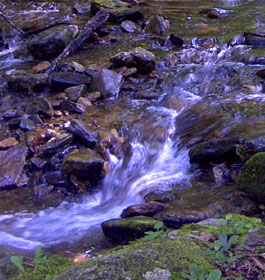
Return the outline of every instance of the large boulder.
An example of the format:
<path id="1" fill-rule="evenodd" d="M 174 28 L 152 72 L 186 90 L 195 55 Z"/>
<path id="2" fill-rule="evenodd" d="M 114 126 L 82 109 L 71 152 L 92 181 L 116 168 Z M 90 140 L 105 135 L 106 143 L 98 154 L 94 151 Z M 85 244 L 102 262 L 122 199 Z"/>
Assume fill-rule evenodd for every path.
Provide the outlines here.
<path id="1" fill-rule="evenodd" d="M 145 232 L 152 231 L 156 231 L 155 229 L 155 225 L 156 225 L 158 221 L 154 219 L 147 217 L 141 216 L 137 216 L 139 217 L 134 217 L 119 219 L 113 219 L 102 223 L 102 229 L 104 234 L 115 242 L 118 243 L 122 243 L 137 239 L 142 237 L 145 236 Z"/>
<path id="2" fill-rule="evenodd" d="M 265 202 L 265 152 L 261 152 L 256 154 L 247 161 L 240 174 L 238 175 L 237 180 L 238 186 L 240 189 L 256 199 L 262 202 Z"/>
<path id="3" fill-rule="evenodd" d="M 78 33 L 78 27 L 75 25 L 71 25 L 67 26 L 63 25 L 64 26 L 58 26 L 43 32 L 39 34 L 32 37 L 27 43 L 28 49 L 35 59 L 39 59 L 46 60 L 51 59 L 59 55 L 64 49 Z"/>
<path id="4" fill-rule="evenodd" d="M 155 66 L 155 55 L 151 52 L 144 49 L 140 47 L 139 47 L 127 52 L 121 52 L 110 58 L 111 62 L 112 62 L 114 67 L 122 67 L 124 66 L 129 67 L 133 67 L 137 68 L 138 72 L 143 73 L 149 73 L 153 71 Z"/>
<path id="5" fill-rule="evenodd" d="M 93 183 L 97 183 L 102 177 L 104 173 L 103 171 L 104 163 L 103 159 L 94 151 L 90 149 L 82 150 L 78 150 L 76 149 L 67 156 L 64 160 L 62 166 L 62 171 L 68 175 L 74 175 L 79 178 L 83 179 L 87 179 L 91 182 Z"/>
<path id="6" fill-rule="evenodd" d="M 0 190 L 12 187 L 17 187 L 20 185 L 20 181 L 23 179 L 22 176 L 24 168 L 26 162 L 27 148 L 23 145 L 19 144 L 5 151 L 0 152 L 0 159 L 1 157 L 0 166 Z"/>
<path id="7" fill-rule="evenodd" d="M 151 201 L 151 202 L 135 205 L 130 206 L 123 210 L 122 214 L 121 215 L 122 218 L 126 218 L 136 216 L 149 216 L 151 217 L 157 214 L 165 209 L 165 205 L 164 204 L 159 202 Z"/>

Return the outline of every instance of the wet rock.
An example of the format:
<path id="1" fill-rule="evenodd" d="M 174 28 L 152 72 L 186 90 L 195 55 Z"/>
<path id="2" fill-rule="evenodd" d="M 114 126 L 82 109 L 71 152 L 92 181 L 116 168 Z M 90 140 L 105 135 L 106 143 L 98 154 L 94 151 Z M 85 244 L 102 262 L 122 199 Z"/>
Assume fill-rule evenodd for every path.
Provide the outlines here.
<path id="1" fill-rule="evenodd" d="M 249 195 L 251 196 L 259 201 L 264 202 L 265 200 L 265 152 L 261 152 L 256 154 L 247 161 L 244 166 L 237 179 L 237 182 L 239 189 L 245 192 Z"/>
<path id="2" fill-rule="evenodd" d="M 100 95 L 104 98 L 108 98 L 113 97 L 115 98 L 119 96 L 118 95 L 120 91 L 122 85 L 123 79 L 122 75 L 119 74 L 113 71 L 107 69 L 103 69 L 99 71 L 95 71 L 92 75 L 92 81 L 90 87 L 91 91 L 98 91 L 102 94 Z"/>
<path id="3" fill-rule="evenodd" d="M 225 161 L 233 162 L 234 161 L 238 158 L 236 152 L 236 145 L 239 144 L 239 139 L 236 137 L 229 137 L 225 138 L 219 139 L 208 141 L 210 142 L 204 142 L 196 145 L 191 148 L 189 152 L 190 159 L 190 163 L 196 163 L 202 166 L 206 166 L 210 164 L 211 162 L 214 163 L 221 163 Z"/>
<path id="4" fill-rule="evenodd" d="M 176 211 L 170 211 L 156 215 L 155 218 L 163 221 L 164 224 L 169 227 L 174 228 L 180 228 L 182 225 L 192 223 L 196 223 L 208 218 L 210 219 L 209 214 L 202 212 L 194 210 L 188 210 L 182 209 L 184 210 Z"/>
<path id="5" fill-rule="evenodd" d="M 51 64 L 49 63 L 51 62 L 46 61 L 42 61 L 44 62 L 41 62 L 33 67 L 32 69 L 32 73 L 35 74 L 41 73 L 49 68 Z"/>
<path id="6" fill-rule="evenodd" d="M 85 97 L 92 102 L 94 102 L 101 98 L 101 93 L 98 91 L 93 91 L 95 92 L 91 92 L 87 94 L 86 95 Z"/>
<path id="7" fill-rule="evenodd" d="M 15 138 L 11 137 L 10 137 L 8 138 L 7 138 L 1 141 L 0 144 L 0 150 L 5 150 L 14 146 L 18 144 L 19 143 Z"/>
<path id="8" fill-rule="evenodd" d="M 58 69 L 59 67 L 60 71 L 65 72 L 73 72 L 84 73 L 85 71 L 85 67 L 81 64 L 75 61 L 71 61 L 70 63 L 65 63 L 59 64 Z"/>
<path id="9" fill-rule="evenodd" d="M 74 101 L 76 101 L 87 92 L 87 88 L 86 85 L 82 84 L 81 85 L 73 87 L 67 88 L 65 91 L 69 100 Z"/>
<path id="10" fill-rule="evenodd" d="M 88 108 L 92 106 L 93 106 L 92 102 L 88 99 L 84 97 L 80 97 L 77 102 L 82 105 L 86 108 Z"/>
<path id="11" fill-rule="evenodd" d="M 143 73 L 148 73 L 152 72 L 155 66 L 155 55 L 151 52 L 144 49 L 140 47 L 139 47 L 127 52 L 121 52 L 114 56 L 110 59 L 113 64 L 114 67 L 124 67 L 122 66 L 130 67 L 134 67 L 138 69 L 138 72 Z"/>
<path id="12" fill-rule="evenodd" d="M 69 26 L 62 25 L 64 26 L 58 26 L 50 29 L 32 37 L 27 43 L 27 47 L 30 52 L 35 59 L 39 59 L 48 60 L 58 56 L 71 41 L 74 37 L 75 38 L 79 31 L 78 26 L 74 25 L 67 25 Z"/>
<path id="13" fill-rule="evenodd" d="M 59 89 L 63 90 L 69 87 L 77 86 L 82 84 L 89 85 L 91 81 L 91 77 L 85 74 L 68 72 L 55 72 L 57 73 L 53 73 L 52 76 L 51 81 L 52 87 L 58 90 Z"/>
<path id="14" fill-rule="evenodd" d="M 29 110 L 33 113 L 39 114 L 45 117 L 49 118 L 53 117 L 54 113 L 53 107 L 52 106 L 48 99 L 47 99 L 43 97 L 38 97 L 40 98 L 35 98 L 32 105 L 32 109 Z"/>
<path id="15" fill-rule="evenodd" d="M 110 12 L 109 21 L 114 22 L 118 20 L 123 18 L 126 14 L 131 12 L 130 8 L 131 6 L 131 4 L 120 0 L 103 0 L 105 1 L 99 0 L 92 0 L 91 3 L 91 14 L 94 15 L 99 11 L 103 9 L 107 9 Z"/>
<path id="16" fill-rule="evenodd" d="M 44 160 L 39 157 L 32 157 L 34 158 L 30 158 L 32 159 L 30 160 L 33 166 L 38 169 L 43 169 L 47 163 L 48 162 Z"/>
<path id="17" fill-rule="evenodd" d="M 150 22 L 146 25 L 145 30 L 145 32 L 156 34 L 158 34 L 159 35 L 164 33 L 169 27 L 169 21 L 164 19 L 164 18 L 158 15 L 154 17 L 153 17 Z"/>
<path id="18" fill-rule="evenodd" d="M 145 202 L 151 202 L 153 201 L 163 203 L 167 203 L 173 200 L 174 198 L 174 196 L 170 193 L 166 193 L 162 194 L 164 193 L 159 194 L 155 193 L 151 193 L 147 195 L 144 198 Z"/>
<path id="19" fill-rule="evenodd" d="M 132 76 L 137 73 L 137 68 L 132 68 L 122 67 L 120 71 L 119 72 L 124 78 L 128 78 Z"/>
<path id="20" fill-rule="evenodd" d="M 157 214 L 165 209 L 165 205 L 161 203 L 157 202 L 149 202 L 147 203 L 135 205 L 130 206 L 123 210 L 122 214 L 121 215 L 122 218 L 127 218 L 135 216 L 147 216 L 151 217 Z"/>
<path id="21" fill-rule="evenodd" d="M 176 46 L 178 47 L 182 47 L 183 46 L 185 42 L 184 39 L 183 39 L 179 36 L 174 34 L 170 34 L 169 38 L 171 42 L 172 43 Z"/>
<path id="22" fill-rule="evenodd" d="M 82 114 L 86 111 L 86 107 L 83 104 L 74 102 L 69 100 L 66 100 L 62 102 L 61 106 L 63 109 L 73 113 Z"/>
<path id="23" fill-rule="evenodd" d="M 72 134 L 71 134 L 63 133 L 65 134 L 60 134 L 56 136 L 56 138 L 50 140 L 43 145 L 40 149 L 39 153 L 44 154 L 42 155 L 53 154 L 55 153 L 61 148 L 72 143 L 73 139 L 73 138 Z"/>
<path id="24" fill-rule="evenodd" d="M 88 11 L 88 8 L 81 4 L 77 2 L 75 2 L 73 8 L 73 12 L 77 14 L 83 14 L 88 13 L 89 9 Z"/>
<path id="25" fill-rule="evenodd" d="M 66 93 L 62 92 L 60 93 L 59 93 L 51 97 L 47 98 L 51 104 L 53 108 L 59 108 L 61 105 L 63 101 L 67 100 L 67 98 Z"/>
<path id="26" fill-rule="evenodd" d="M 256 46 L 260 47 L 264 47 L 265 45 L 265 36 L 261 34 L 257 34 L 249 32 L 245 32 L 244 35 L 245 39 L 245 43 L 248 45 Z"/>
<path id="27" fill-rule="evenodd" d="M 101 225 L 104 235 L 110 238 L 111 239 L 115 242 L 120 243 L 127 242 L 130 240 L 135 240 L 135 239 L 143 237 L 147 231 L 155 231 L 155 225 L 158 221 L 148 217 L 138 216 L 139 217 L 135 217 L 123 219 L 115 219 L 104 222 Z"/>
<path id="28" fill-rule="evenodd" d="M 138 99 L 142 99 L 149 100 L 158 99 L 161 95 L 161 93 L 153 90 L 141 90 L 139 91 L 135 94 L 135 98 Z"/>
<path id="29" fill-rule="evenodd" d="M 265 79 L 265 69 L 261 69 L 263 70 L 259 70 L 257 73 L 257 74 L 260 78 Z"/>
<path id="30" fill-rule="evenodd" d="M 41 145 L 45 143 L 49 139 L 47 133 L 45 129 L 40 127 L 38 127 L 35 129 L 30 131 L 25 134 L 25 141 L 30 150 L 35 153 L 38 152 L 39 149 Z"/>
<path id="31" fill-rule="evenodd" d="M 57 187 L 63 187 L 67 186 L 66 181 L 65 175 L 61 172 L 59 171 L 50 171 L 45 174 L 45 180 L 47 183 Z"/>
<path id="32" fill-rule="evenodd" d="M 62 171 L 68 175 L 74 175 L 79 178 L 87 179 L 91 182 L 96 183 L 102 178 L 103 174 L 103 170 L 104 162 L 102 158 L 94 151 L 90 149 L 85 149 L 87 150 L 75 150 L 68 155 L 64 160 L 62 166 Z"/>
<path id="33" fill-rule="evenodd" d="M 227 168 L 225 164 L 222 163 L 222 164 L 217 165 L 212 168 L 216 184 L 219 186 L 223 186 L 227 184 L 229 179 L 230 179 L 229 173 L 229 169 Z"/>
<path id="34" fill-rule="evenodd" d="M 75 136 L 81 139 L 85 142 L 88 147 L 93 148 L 94 148 L 96 144 L 98 141 L 98 134 L 94 131 L 92 130 L 91 126 L 80 120 L 75 119 L 71 121 L 69 127 L 67 127 L 68 132 L 69 131 Z"/>
<path id="35" fill-rule="evenodd" d="M 126 32 L 127 33 L 134 33 L 137 29 L 137 27 L 135 23 L 131 21 L 127 20 L 128 21 L 124 21 L 121 23 L 121 27 L 122 31 Z"/>
<path id="36" fill-rule="evenodd" d="M 13 187 L 17 187 L 21 184 L 20 180 L 21 181 L 25 164 L 26 157 L 27 153 L 27 148 L 23 145 L 19 144 L 5 151 L 0 152 L 0 156 L 1 160 L 0 165 L 0 190 Z"/>
<path id="37" fill-rule="evenodd" d="M 210 10 L 207 14 L 207 17 L 211 19 L 215 19 L 223 17 L 222 16 L 222 14 L 217 11 L 213 10 L 211 12 Z"/>
<path id="38" fill-rule="evenodd" d="M 18 70 L 12 69 L 14 70 L 11 70 L 6 73 L 8 85 L 11 90 L 18 91 L 26 91 L 29 93 L 34 89 L 42 88 L 46 86 L 47 86 L 48 75 L 46 73 L 40 74 L 35 74 L 29 73 L 23 70 Z"/>
<path id="39" fill-rule="evenodd" d="M 19 127 L 24 131 L 30 131 L 36 128 L 36 126 L 34 122 L 30 119 L 29 120 L 28 116 L 23 116 L 20 122 Z"/>

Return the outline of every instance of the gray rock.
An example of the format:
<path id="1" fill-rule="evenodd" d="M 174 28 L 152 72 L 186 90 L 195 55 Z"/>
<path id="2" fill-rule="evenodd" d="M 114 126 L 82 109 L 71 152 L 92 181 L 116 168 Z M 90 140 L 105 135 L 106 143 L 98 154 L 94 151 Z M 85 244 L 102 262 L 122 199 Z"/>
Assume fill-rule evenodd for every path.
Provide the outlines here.
<path id="1" fill-rule="evenodd" d="M 49 141 L 44 144 L 40 149 L 40 154 L 51 154 L 55 153 L 61 148 L 72 143 L 73 137 L 71 134 L 64 133 L 66 134 L 61 134 L 56 137 L 56 138 Z"/>
<path id="2" fill-rule="evenodd" d="M 106 69 L 102 69 L 98 71 L 94 71 L 94 73 L 92 73 L 92 81 L 90 87 L 91 91 L 98 91 L 100 92 L 102 97 L 104 98 L 117 97 L 120 91 L 122 85 L 123 79 L 122 75 L 110 70 Z"/>
<path id="3" fill-rule="evenodd" d="M 222 219 L 210 218 L 211 219 L 207 219 L 200 222 L 197 224 L 204 226 L 210 225 L 211 226 L 218 226 L 222 223 Z"/>
<path id="4" fill-rule="evenodd" d="M 127 20 L 125 22 L 124 20 L 121 24 L 121 27 L 122 31 L 126 32 L 127 33 L 132 33 L 136 31 L 137 29 L 137 27 L 135 23 L 131 21 Z"/>
<path id="5" fill-rule="evenodd" d="M 54 111 L 52 106 L 48 99 L 47 99 L 43 97 L 39 97 L 39 98 L 34 99 L 31 109 L 28 110 L 32 112 L 32 113 L 39 114 L 45 117 L 50 118 L 54 116 Z"/>
<path id="6" fill-rule="evenodd" d="M 128 52 L 123 52 L 119 53 L 111 58 L 110 60 L 113 64 L 114 67 L 124 67 L 122 66 L 131 67 L 136 67 L 139 73 L 149 73 L 154 70 L 155 64 L 155 55 L 151 52 L 144 49 L 140 47 L 138 47 Z"/>
<path id="7" fill-rule="evenodd" d="M 86 85 L 83 84 L 73 87 L 68 88 L 64 91 L 66 92 L 69 99 L 69 100 L 74 101 L 76 101 L 87 92 L 87 88 Z"/>
<path id="8" fill-rule="evenodd" d="M 37 35 L 33 36 L 27 43 L 27 47 L 30 52 L 34 57 L 36 59 L 48 60 L 53 58 L 59 55 L 64 49 L 78 33 L 78 26 L 74 25 L 67 25 L 69 26 L 62 25 L 64 26 L 59 26 L 52 28 Z"/>
<path id="9" fill-rule="evenodd" d="M 155 202 L 149 202 L 147 203 L 146 203 L 135 205 L 130 206 L 123 210 L 122 214 L 121 215 L 122 218 L 126 218 L 136 216 L 149 216 L 151 217 L 157 214 L 165 209 L 165 205 L 163 203 Z"/>
<path id="10" fill-rule="evenodd" d="M 145 30 L 147 32 L 149 32 L 155 34 L 162 34 L 169 28 L 169 24 L 168 20 L 166 20 L 162 17 L 158 15 L 154 17 L 153 17 L 150 22 L 146 25 Z"/>
<path id="11" fill-rule="evenodd" d="M 75 119 L 73 120 L 72 120 L 68 128 L 66 129 L 69 131 L 75 136 L 80 138 L 89 146 L 87 147 L 94 148 L 96 144 L 97 142 L 98 144 L 98 135 L 96 132 L 92 130 L 90 126 L 84 122 L 80 120 Z"/>
<path id="12" fill-rule="evenodd" d="M 74 113 L 83 114 L 85 112 L 86 108 L 83 104 L 74 102 L 69 100 L 64 100 L 66 101 L 63 101 L 61 105 L 64 110 L 67 110 Z"/>
<path id="13" fill-rule="evenodd" d="M 89 85 L 91 81 L 91 77 L 85 74 L 68 72 L 57 72 L 52 74 L 51 83 L 52 87 L 56 89 L 61 89 L 63 90 L 69 87 L 77 86 L 82 84 Z"/>
<path id="14" fill-rule="evenodd" d="M 0 166 L 0 189 L 4 189 L 12 187 L 16 187 L 20 185 L 20 181 L 22 178 L 23 171 L 24 169 L 27 152 L 27 148 L 23 145 L 19 144 L 5 151 L 0 152 L 0 159 L 1 157 Z"/>
<path id="15" fill-rule="evenodd" d="M 149 271 L 144 274 L 143 276 L 145 280 L 169 280 L 171 276 L 171 274 L 169 270 L 161 269 L 156 267 L 153 271 Z"/>

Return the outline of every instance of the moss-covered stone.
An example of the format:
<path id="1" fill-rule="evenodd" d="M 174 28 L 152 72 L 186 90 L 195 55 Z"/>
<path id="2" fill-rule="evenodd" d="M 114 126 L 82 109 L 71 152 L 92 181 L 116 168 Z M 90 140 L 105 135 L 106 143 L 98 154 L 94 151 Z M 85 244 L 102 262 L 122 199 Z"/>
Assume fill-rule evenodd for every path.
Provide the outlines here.
<path id="1" fill-rule="evenodd" d="M 264 202 L 265 198 L 265 152 L 261 152 L 256 154 L 247 161 L 241 172 L 238 176 L 237 180 L 238 186 L 241 190 L 247 193 L 251 196 L 260 201 Z"/>

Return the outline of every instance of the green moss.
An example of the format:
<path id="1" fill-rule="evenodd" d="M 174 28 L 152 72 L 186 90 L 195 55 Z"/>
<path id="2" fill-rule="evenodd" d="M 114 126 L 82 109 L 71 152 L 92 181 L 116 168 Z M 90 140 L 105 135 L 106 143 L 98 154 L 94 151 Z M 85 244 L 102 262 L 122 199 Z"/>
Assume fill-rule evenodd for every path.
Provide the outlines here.
<path id="1" fill-rule="evenodd" d="M 238 176 L 237 181 L 238 186 L 242 191 L 246 192 L 250 195 L 259 200 L 264 200 L 265 198 L 265 152 L 261 152 L 256 154 L 247 161 L 241 172 Z"/>

